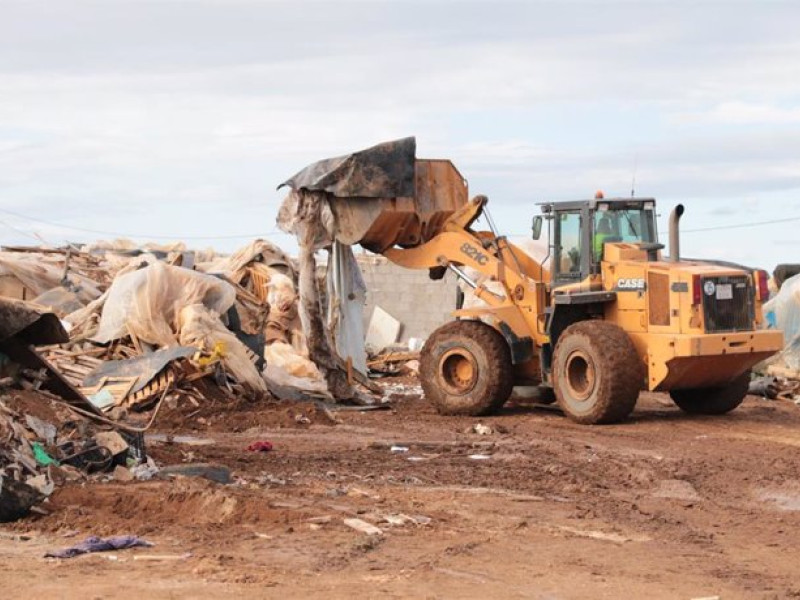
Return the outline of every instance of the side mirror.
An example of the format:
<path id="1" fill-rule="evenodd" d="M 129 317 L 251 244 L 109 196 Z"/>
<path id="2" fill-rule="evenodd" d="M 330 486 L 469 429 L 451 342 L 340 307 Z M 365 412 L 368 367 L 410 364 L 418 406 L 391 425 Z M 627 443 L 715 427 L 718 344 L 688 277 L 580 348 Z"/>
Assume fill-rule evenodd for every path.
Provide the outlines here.
<path id="1" fill-rule="evenodd" d="M 532 221 L 532 239 L 537 241 L 540 237 L 542 228 L 543 220 L 542 216 L 535 216 Z"/>

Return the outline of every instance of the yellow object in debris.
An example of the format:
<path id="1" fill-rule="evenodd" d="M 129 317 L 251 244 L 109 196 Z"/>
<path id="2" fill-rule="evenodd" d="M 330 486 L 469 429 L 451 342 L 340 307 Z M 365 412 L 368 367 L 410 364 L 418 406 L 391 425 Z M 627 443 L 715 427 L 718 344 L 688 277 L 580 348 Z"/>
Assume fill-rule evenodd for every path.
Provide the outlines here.
<path id="1" fill-rule="evenodd" d="M 196 361 L 200 367 L 206 367 L 218 362 L 226 356 L 226 344 L 222 341 L 216 341 L 214 347 L 210 355 L 206 357 L 201 357 Z"/>

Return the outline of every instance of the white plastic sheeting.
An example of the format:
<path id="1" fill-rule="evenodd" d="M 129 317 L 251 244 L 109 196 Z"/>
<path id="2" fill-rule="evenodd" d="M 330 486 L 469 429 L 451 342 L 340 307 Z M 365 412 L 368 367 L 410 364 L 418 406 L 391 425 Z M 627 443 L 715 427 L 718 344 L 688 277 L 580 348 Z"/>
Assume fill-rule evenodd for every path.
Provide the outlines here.
<path id="1" fill-rule="evenodd" d="M 367 290 L 358 264 L 352 251 L 352 247 L 338 242 L 333 242 L 327 275 L 328 311 L 328 328 L 334 341 L 337 354 L 345 361 L 350 360 L 354 368 L 366 376 L 367 371 L 363 314 Z"/>
<path id="2" fill-rule="evenodd" d="M 237 294 L 231 285 L 215 277 L 179 267 L 170 266 L 159 262 L 142 269 L 116 277 L 109 289 L 103 306 L 98 328 L 92 339 L 99 343 L 106 343 L 133 333 L 142 341 L 161 346 L 168 346 L 177 344 L 178 321 L 180 310 L 187 305 L 200 304 L 212 310 L 218 315 L 224 314 L 233 304 Z"/>
<path id="3" fill-rule="evenodd" d="M 48 256 L 29 255 L 30 256 L 7 252 L 0 252 L 0 275 L 10 275 L 17 279 L 37 297 L 54 288 L 62 286 L 62 282 L 64 278 L 64 266 L 48 262 Z M 76 296 L 82 303 L 87 303 L 99 297 L 101 292 L 95 282 L 73 272 L 69 272 L 65 275 L 69 285 Z"/>
<path id="4" fill-rule="evenodd" d="M 202 304 L 191 304 L 180 309 L 178 316 L 179 341 L 181 345 L 198 347 L 210 352 L 214 352 L 220 355 L 220 359 L 226 370 L 230 372 L 239 383 L 246 384 L 254 390 L 263 392 L 267 390 L 266 384 L 255 365 L 250 359 L 245 345 L 220 321 L 219 316 L 214 310 Z"/>
<path id="5" fill-rule="evenodd" d="M 777 295 L 763 305 L 763 311 L 767 325 L 784 331 L 784 350 L 767 361 L 770 365 L 783 363 L 787 368 L 794 370 L 800 370 L 800 275 L 795 275 L 785 281 Z"/>

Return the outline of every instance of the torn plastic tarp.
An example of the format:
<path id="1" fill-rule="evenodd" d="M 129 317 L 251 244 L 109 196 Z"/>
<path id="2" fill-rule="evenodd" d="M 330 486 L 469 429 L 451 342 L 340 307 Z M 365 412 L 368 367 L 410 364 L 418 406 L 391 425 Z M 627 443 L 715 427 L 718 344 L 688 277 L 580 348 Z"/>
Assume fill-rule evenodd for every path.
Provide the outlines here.
<path id="1" fill-rule="evenodd" d="M 794 370 L 800 370 L 800 275 L 796 275 L 784 281 L 777 295 L 764 304 L 763 309 L 765 320 L 769 325 L 783 331 L 785 345 L 783 350 L 766 361 L 765 364 L 783 364 L 788 368 Z"/>
<path id="2" fill-rule="evenodd" d="M 275 384 L 286 387 L 294 388 L 308 392 L 322 393 L 325 397 L 330 398 L 326 381 L 319 369 L 311 360 L 297 353 L 293 347 L 283 342 L 276 342 L 265 347 L 266 366 L 263 374 L 268 384 Z"/>
<path id="3" fill-rule="evenodd" d="M 333 339 L 337 353 L 345 361 L 350 360 L 352 367 L 366 376 L 367 372 L 364 323 L 363 316 L 367 290 L 358 264 L 353 253 L 352 247 L 334 241 L 332 248 L 327 275 L 328 309 L 328 328 Z"/>
<path id="4" fill-rule="evenodd" d="M 222 273 L 232 278 L 243 269 L 254 262 L 260 263 L 286 274 L 291 274 L 295 271 L 291 258 L 281 249 L 273 243 L 262 239 L 257 239 L 238 250 L 229 256 L 218 258 L 209 263 L 198 265 L 199 270 L 209 273 Z"/>
<path id="5" fill-rule="evenodd" d="M 414 136 L 383 143 L 367 149 L 343 156 L 321 160 L 308 166 L 283 183 L 279 187 L 287 186 L 295 190 L 324 191 L 338 197 L 359 197 L 372 198 L 413 197 L 415 192 L 415 162 L 416 142 Z"/>
<path id="6" fill-rule="evenodd" d="M 98 328 L 92 339 L 99 343 L 106 343 L 133 333 L 141 340 L 159 346 L 174 346 L 177 342 L 179 310 L 188 305 L 202 304 L 219 315 L 224 314 L 234 303 L 237 294 L 231 285 L 213 276 L 157 262 L 143 269 L 122 275 L 116 278 L 109 289 L 103 306 Z"/>
<path id="7" fill-rule="evenodd" d="M 220 355 L 222 363 L 239 383 L 247 385 L 255 391 L 267 391 L 267 386 L 255 365 L 251 360 L 246 347 L 235 335 L 223 325 L 215 311 L 202 304 L 191 304 L 180 309 L 178 319 L 179 340 L 182 345 L 198 347 Z"/>
<path id="8" fill-rule="evenodd" d="M 140 390 L 150 381 L 168 364 L 174 360 L 181 358 L 187 358 L 192 356 L 197 352 L 197 348 L 186 346 L 178 346 L 159 350 L 148 354 L 130 359 L 104 362 L 86 376 L 83 382 L 84 387 L 93 387 L 99 384 L 104 377 L 114 378 L 121 377 L 138 377 L 136 383 L 128 393 L 134 393 Z"/>
<path id="9" fill-rule="evenodd" d="M 293 233 L 297 239 L 299 248 L 298 259 L 298 292 L 299 298 L 298 311 L 303 330 L 305 334 L 309 357 L 317 366 L 325 377 L 330 392 L 337 399 L 349 399 L 355 395 L 355 391 L 348 381 L 347 374 L 342 367 L 344 361 L 336 355 L 322 318 L 320 297 L 316 276 L 317 263 L 314 254 L 316 250 L 329 247 L 333 240 L 332 236 L 334 224 L 326 193 L 318 191 L 303 190 L 292 190 L 282 205 L 278 215 L 278 224 L 285 231 Z"/>

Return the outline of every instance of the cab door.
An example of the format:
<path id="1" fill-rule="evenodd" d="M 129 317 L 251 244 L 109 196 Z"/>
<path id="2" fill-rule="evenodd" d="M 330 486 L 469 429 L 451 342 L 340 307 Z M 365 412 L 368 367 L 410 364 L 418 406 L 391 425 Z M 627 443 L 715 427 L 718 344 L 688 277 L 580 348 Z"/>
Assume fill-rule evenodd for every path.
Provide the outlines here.
<path id="1" fill-rule="evenodd" d="M 584 258 L 586 254 L 585 227 L 585 220 L 581 210 L 556 211 L 554 219 L 553 275 L 552 279 L 554 286 L 558 286 L 582 281 L 588 273 L 583 273 L 585 262 Z"/>

